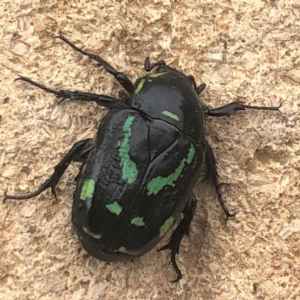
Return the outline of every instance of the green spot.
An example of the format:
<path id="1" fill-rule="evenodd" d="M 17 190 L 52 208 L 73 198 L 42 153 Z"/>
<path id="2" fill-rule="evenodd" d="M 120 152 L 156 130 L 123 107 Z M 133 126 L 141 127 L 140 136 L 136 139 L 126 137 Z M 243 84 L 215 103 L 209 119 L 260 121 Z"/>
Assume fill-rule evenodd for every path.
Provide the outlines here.
<path id="1" fill-rule="evenodd" d="M 165 72 L 159 72 L 157 73 L 153 73 L 148 75 L 147 77 L 150 78 L 156 78 L 165 74 L 167 73 Z"/>
<path id="2" fill-rule="evenodd" d="M 177 121 L 179 121 L 179 117 L 175 114 L 171 112 L 166 110 L 167 111 L 163 111 L 162 114 Z"/>
<path id="3" fill-rule="evenodd" d="M 172 226 L 174 222 L 174 217 L 172 216 L 168 218 L 160 228 L 160 237 L 163 237 L 169 230 Z"/>
<path id="4" fill-rule="evenodd" d="M 136 88 L 134 92 L 134 93 L 138 94 L 136 93 L 140 92 L 144 85 L 145 81 L 144 77 L 143 79 L 141 79 Z"/>
<path id="5" fill-rule="evenodd" d="M 149 182 L 147 186 L 148 188 L 148 193 L 147 193 L 149 196 L 153 194 L 154 195 L 158 194 L 163 188 L 169 185 L 170 186 L 174 187 L 175 185 L 175 181 L 179 178 L 183 171 L 186 164 L 190 164 L 192 161 L 194 157 L 195 153 L 195 149 L 192 143 L 191 145 L 187 157 L 182 160 L 179 165 L 175 170 L 175 171 L 166 177 L 159 176 L 155 178 L 154 178 Z"/>
<path id="6" fill-rule="evenodd" d="M 132 251 L 128 250 L 123 246 L 122 246 L 118 249 L 114 251 L 117 252 L 125 253 L 127 254 L 136 256 L 138 253 L 138 251 L 134 251 L 134 250 Z"/>
<path id="7" fill-rule="evenodd" d="M 123 180 L 124 180 L 131 184 L 132 183 L 136 180 L 138 172 L 137 169 L 136 165 L 130 158 L 129 151 L 130 153 L 129 140 L 129 139 L 131 135 L 131 127 L 133 122 L 135 118 L 134 116 L 129 116 L 126 120 L 123 126 L 124 136 L 123 142 L 119 142 L 119 154 L 121 158 L 122 176 Z"/>
<path id="8" fill-rule="evenodd" d="M 118 252 L 127 253 L 126 248 L 122 246 L 123 247 L 121 247 L 117 250 Z"/>
<path id="9" fill-rule="evenodd" d="M 95 187 L 95 181 L 92 179 L 89 179 L 85 180 L 83 185 L 82 188 L 80 196 L 81 201 L 82 200 L 87 200 L 87 199 L 92 197 L 94 193 Z"/>
<path id="10" fill-rule="evenodd" d="M 144 226 L 145 224 L 144 219 L 143 221 L 143 217 L 135 217 L 131 220 L 131 224 L 133 224 L 139 227 Z"/>
<path id="11" fill-rule="evenodd" d="M 117 214 L 115 215 L 119 216 L 123 209 L 122 206 L 121 206 L 115 201 L 114 203 L 108 204 L 106 206 L 108 210 L 112 213 Z"/>
<path id="12" fill-rule="evenodd" d="M 85 227 L 83 227 L 83 231 L 93 238 L 96 239 L 101 239 L 102 236 L 99 234 L 95 234 L 91 232 Z"/>

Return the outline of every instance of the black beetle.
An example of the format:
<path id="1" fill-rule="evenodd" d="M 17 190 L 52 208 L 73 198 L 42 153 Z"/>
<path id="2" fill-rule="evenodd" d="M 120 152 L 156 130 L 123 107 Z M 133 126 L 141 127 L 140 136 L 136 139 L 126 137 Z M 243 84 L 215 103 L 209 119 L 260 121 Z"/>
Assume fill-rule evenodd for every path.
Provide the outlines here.
<path id="1" fill-rule="evenodd" d="M 212 110 L 199 104 L 198 95 L 205 89 L 205 83 L 197 86 L 193 76 L 187 76 L 166 64 L 163 60 L 151 64 L 149 58 L 145 58 L 144 69 L 148 72 L 155 68 L 154 72 L 140 78 L 133 84 L 126 75 L 116 70 L 99 56 L 80 49 L 60 34 L 59 38 L 76 50 L 94 60 L 116 78 L 129 95 L 121 101 L 106 95 L 64 90 L 54 90 L 22 76 L 16 79 L 24 81 L 64 99 L 87 101 L 94 101 L 99 105 L 110 109 L 99 126 L 95 140 L 87 139 L 77 142 L 54 169 L 54 173 L 33 193 L 23 196 L 5 195 L 5 199 L 29 199 L 50 188 L 56 197 L 55 187 L 71 161 L 78 161 L 83 163 L 76 181 L 77 187 L 74 196 L 72 215 L 72 221 L 78 236 L 85 250 L 93 256 L 102 260 L 111 261 L 138 257 L 152 249 L 171 228 L 176 220 L 181 219 L 173 233 L 168 244 L 160 249 L 171 249 L 171 261 L 177 274 L 176 281 L 181 280 L 182 276 L 175 259 L 182 239 L 188 232 L 196 207 L 196 199 L 193 193 L 193 187 L 198 179 L 211 181 L 215 188 L 218 198 L 227 217 L 234 216 L 227 211 L 218 183 L 218 176 L 214 154 L 204 135 L 204 115 L 220 117 L 234 115 L 238 110 L 253 109 L 279 110 L 279 107 L 267 107 L 249 106 L 237 101 Z"/>

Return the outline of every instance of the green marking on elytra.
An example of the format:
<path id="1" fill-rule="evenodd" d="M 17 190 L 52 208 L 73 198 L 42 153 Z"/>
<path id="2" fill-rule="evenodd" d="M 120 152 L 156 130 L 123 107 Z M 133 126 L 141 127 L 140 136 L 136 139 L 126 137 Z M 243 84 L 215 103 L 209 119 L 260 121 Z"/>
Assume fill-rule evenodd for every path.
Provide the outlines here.
<path id="1" fill-rule="evenodd" d="M 192 143 L 191 146 L 192 147 L 190 147 L 187 159 L 187 162 L 189 165 L 192 161 L 194 157 L 195 153 L 195 149 Z"/>
<path id="2" fill-rule="evenodd" d="M 134 116 L 129 116 L 126 120 L 123 126 L 124 136 L 123 142 L 119 142 L 119 153 L 121 160 L 122 172 L 122 176 L 123 180 L 124 180 L 131 184 L 132 183 L 136 180 L 138 172 L 136 165 L 130 158 L 129 151 L 130 153 L 129 139 L 132 133 L 131 131 L 131 127 L 133 122 L 135 118 Z"/>
<path id="3" fill-rule="evenodd" d="M 137 94 L 139 92 L 140 92 L 144 85 L 145 81 L 145 80 L 146 79 L 142 78 L 135 89 L 134 93 Z"/>
<path id="4" fill-rule="evenodd" d="M 126 248 L 122 246 L 123 247 L 121 247 L 117 250 L 118 252 L 127 253 Z"/>
<path id="5" fill-rule="evenodd" d="M 160 72 L 156 73 L 152 73 L 147 76 L 149 78 L 156 78 L 165 74 L 167 73 L 165 72 Z"/>
<path id="6" fill-rule="evenodd" d="M 92 179 L 89 179 L 85 180 L 82 187 L 80 196 L 80 200 L 87 200 L 87 199 L 92 197 L 94 193 L 95 187 L 95 181 Z"/>
<path id="7" fill-rule="evenodd" d="M 162 237 L 167 233 L 172 226 L 174 222 L 174 219 L 176 219 L 172 216 L 168 218 L 160 228 L 160 232 L 159 236 Z"/>
<path id="8" fill-rule="evenodd" d="M 117 252 L 125 253 L 127 254 L 136 256 L 138 252 L 133 250 L 133 251 L 128 250 L 123 246 L 122 246 L 118 249 L 114 251 Z"/>
<path id="9" fill-rule="evenodd" d="M 166 110 L 162 112 L 162 114 L 177 121 L 179 121 L 179 117 L 175 114 L 167 110 Z"/>
<path id="10" fill-rule="evenodd" d="M 118 202 L 115 201 L 114 203 L 108 204 L 106 206 L 108 210 L 112 213 L 117 214 L 115 215 L 119 216 L 123 209 L 122 206 L 119 205 Z"/>
<path id="11" fill-rule="evenodd" d="M 135 217 L 131 220 L 131 224 L 133 224 L 137 226 L 138 227 L 146 226 L 145 225 L 145 221 L 144 223 L 143 217 Z"/>
<path id="12" fill-rule="evenodd" d="M 165 187 L 169 185 L 170 186 L 174 187 L 175 185 L 175 181 L 179 178 L 182 173 L 184 168 L 186 165 L 191 163 L 195 155 L 195 149 L 193 145 L 194 144 L 191 144 L 187 157 L 182 160 L 179 165 L 175 170 L 175 171 L 166 177 L 159 176 L 155 178 L 154 178 L 149 182 L 147 186 L 148 188 L 148 193 L 147 191 L 148 196 L 157 194 Z"/>
<path id="13" fill-rule="evenodd" d="M 86 227 L 83 227 L 83 231 L 93 238 L 96 239 L 101 239 L 102 236 L 99 234 L 91 233 L 93 232 L 89 231 Z"/>

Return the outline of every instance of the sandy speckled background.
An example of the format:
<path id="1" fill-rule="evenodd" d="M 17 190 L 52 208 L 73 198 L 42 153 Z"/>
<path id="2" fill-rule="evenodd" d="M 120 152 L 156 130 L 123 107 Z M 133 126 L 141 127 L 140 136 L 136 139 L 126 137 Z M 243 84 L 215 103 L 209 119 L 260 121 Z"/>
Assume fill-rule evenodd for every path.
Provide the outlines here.
<path id="1" fill-rule="evenodd" d="M 35 190 L 51 173 L 53 168 L 77 140 L 93 136 L 105 110 L 92 103 L 66 101 L 59 106 L 55 97 L 22 82 L 13 82 L 17 75 L 22 74 L 56 89 L 64 88 L 109 94 L 118 97 L 122 95 L 122 89 L 109 74 L 59 40 L 53 37 L 61 31 L 79 46 L 101 55 L 133 80 L 142 75 L 144 58 L 149 55 L 153 61 L 161 59 L 184 72 L 195 76 L 197 83 L 205 82 L 207 87 L 202 96 L 204 102 L 213 108 L 241 98 L 249 105 L 277 105 L 282 102 L 282 113 L 255 111 L 240 112 L 232 118 L 207 118 L 208 138 L 217 156 L 222 189 L 230 211 L 237 213 L 236 218 L 227 222 L 214 194 L 199 186 L 195 189 L 200 201 L 189 238 L 184 239 L 178 261 L 184 277 L 178 284 L 169 283 L 175 277 L 167 251 L 158 253 L 154 250 L 134 262 L 107 263 L 94 259 L 85 253 L 72 229 L 70 218 L 74 181 L 79 165 L 72 164 L 58 185 L 58 201 L 48 192 L 27 201 L 8 201 L 0 206 L 0 299 L 67 299 L 172 299 L 237 300 L 300 299 L 300 148 L 299 144 L 300 44 L 300 0 L 262 1 L 258 0 L 232 1 L 151 0 L 139 1 L 75 0 L 63 1 L 16 0 L 0 2 L 0 198 L 6 191 L 12 194 L 24 194 Z"/>

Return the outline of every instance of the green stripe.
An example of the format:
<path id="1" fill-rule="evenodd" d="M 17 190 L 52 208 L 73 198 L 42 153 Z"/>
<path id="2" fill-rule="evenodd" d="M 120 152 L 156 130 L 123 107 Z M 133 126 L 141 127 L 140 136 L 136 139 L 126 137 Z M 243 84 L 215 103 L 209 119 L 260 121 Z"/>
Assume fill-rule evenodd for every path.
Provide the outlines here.
<path id="1" fill-rule="evenodd" d="M 129 116 L 126 120 L 123 126 L 124 136 L 123 142 L 119 142 L 119 155 L 121 159 L 121 165 L 123 174 L 122 175 L 123 180 L 124 180 L 131 184 L 132 183 L 136 180 L 138 173 L 138 171 L 135 162 L 131 160 L 129 153 L 130 153 L 129 139 L 130 139 L 132 133 L 131 131 L 131 127 L 135 118 L 134 116 Z"/>
<path id="2" fill-rule="evenodd" d="M 143 79 L 140 80 L 140 81 L 135 89 L 134 93 L 137 94 L 139 92 L 140 92 L 144 85 L 145 81 L 144 77 Z"/>
<path id="3" fill-rule="evenodd" d="M 167 73 L 165 72 L 158 72 L 156 73 L 152 73 L 147 76 L 149 78 L 156 78 L 165 74 Z"/>
<path id="4" fill-rule="evenodd" d="M 85 227 L 83 227 L 83 231 L 93 238 L 96 239 L 101 239 L 102 236 L 99 234 L 95 234 L 91 232 Z"/>
<path id="5" fill-rule="evenodd" d="M 192 161 L 195 155 L 195 149 L 192 143 L 191 145 L 187 157 L 182 160 L 179 165 L 175 170 L 175 171 L 166 177 L 159 176 L 154 178 L 149 182 L 147 186 L 148 190 L 147 195 L 148 193 L 148 196 L 157 194 L 165 187 L 169 185 L 170 186 L 174 187 L 175 185 L 175 181 L 179 178 L 183 171 L 186 164 L 190 164 Z"/>
<path id="6" fill-rule="evenodd" d="M 177 121 L 179 121 L 179 117 L 175 114 L 169 111 L 166 110 L 162 112 L 162 114 L 168 117 Z"/>
<path id="7" fill-rule="evenodd" d="M 172 226 L 174 222 L 174 218 L 175 219 L 172 215 L 170 218 L 168 218 L 160 228 L 160 237 L 163 237 L 169 230 Z"/>

